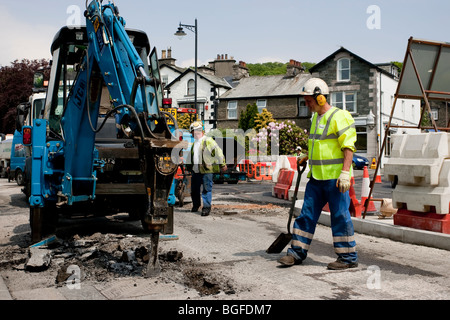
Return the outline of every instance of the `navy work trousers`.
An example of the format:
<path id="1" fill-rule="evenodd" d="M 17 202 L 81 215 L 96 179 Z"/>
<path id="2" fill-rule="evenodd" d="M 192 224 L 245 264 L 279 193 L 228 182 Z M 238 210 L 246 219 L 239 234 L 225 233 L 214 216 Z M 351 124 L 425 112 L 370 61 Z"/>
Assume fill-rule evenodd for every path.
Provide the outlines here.
<path id="1" fill-rule="evenodd" d="M 201 197 L 203 201 L 203 208 L 210 208 L 212 199 L 213 177 L 213 173 L 208 173 L 202 174 L 193 172 L 191 182 L 191 196 L 193 204 L 193 207 L 199 208 L 201 205 Z M 200 190 L 203 186 L 202 191 Z"/>
<path id="2" fill-rule="evenodd" d="M 356 248 L 356 243 L 354 237 L 354 229 L 349 210 L 350 201 L 349 192 L 341 193 L 336 186 L 337 179 L 329 180 L 316 180 L 311 178 L 306 187 L 303 206 L 300 215 L 296 218 L 293 228 L 293 234 L 291 246 L 288 250 L 288 255 L 292 255 L 297 259 L 303 260 L 306 258 L 315 230 L 317 222 L 324 206 L 328 202 L 330 211 L 332 232 L 334 248 L 339 260 L 345 263 L 356 263 L 358 259 Z"/>

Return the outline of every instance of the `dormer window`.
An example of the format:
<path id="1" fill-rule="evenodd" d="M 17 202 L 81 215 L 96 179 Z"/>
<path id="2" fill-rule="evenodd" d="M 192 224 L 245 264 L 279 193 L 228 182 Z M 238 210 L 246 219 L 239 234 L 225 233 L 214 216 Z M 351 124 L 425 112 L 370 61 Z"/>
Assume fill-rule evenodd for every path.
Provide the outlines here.
<path id="1" fill-rule="evenodd" d="M 337 61 L 337 80 L 340 81 L 350 81 L 351 68 L 350 59 L 346 58 L 343 58 Z"/>

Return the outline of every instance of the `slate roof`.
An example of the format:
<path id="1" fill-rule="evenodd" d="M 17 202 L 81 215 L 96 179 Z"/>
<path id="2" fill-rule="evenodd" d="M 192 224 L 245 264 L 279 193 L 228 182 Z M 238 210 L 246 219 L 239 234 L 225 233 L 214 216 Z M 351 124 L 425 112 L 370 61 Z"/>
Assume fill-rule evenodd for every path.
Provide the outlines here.
<path id="1" fill-rule="evenodd" d="M 239 85 L 232 89 L 221 95 L 219 99 L 237 99 L 267 97 L 294 96 L 298 96 L 302 89 L 304 84 L 312 76 L 306 73 L 304 74 L 300 74 L 294 77 L 286 77 L 286 75 L 260 76 L 254 76 L 241 79 Z"/>
<path id="2" fill-rule="evenodd" d="M 198 77 L 200 77 L 206 80 L 212 84 L 216 86 L 218 86 L 226 88 L 231 88 L 230 84 L 224 79 L 216 76 L 203 73 L 202 72 L 198 72 Z M 188 68 L 164 88 L 169 88 L 175 83 L 181 80 L 186 74 L 191 73 L 195 73 L 195 71 L 189 68 Z"/>
<path id="3" fill-rule="evenodd" d="M 371 68 L 375 68 L 376 69 L 380 72 L 392 78 L 396 78 L 394 77 L 396 76 L 387 71 L 381 68 L 377 65 L 370 62 L 357 55 L 354 53 L 343 47 L 341 47 L 341 48 L 334 52 L 324 59 L 312 67 L 309 71 L 313 73 L 320 67 L 325 64 L 329 61 L 333 59 L 334 61 L 334 57 L 338 54 L 342 52 L 348 53 L 348 54 L 361 61 L 364 63 L 368 64 Z"/>

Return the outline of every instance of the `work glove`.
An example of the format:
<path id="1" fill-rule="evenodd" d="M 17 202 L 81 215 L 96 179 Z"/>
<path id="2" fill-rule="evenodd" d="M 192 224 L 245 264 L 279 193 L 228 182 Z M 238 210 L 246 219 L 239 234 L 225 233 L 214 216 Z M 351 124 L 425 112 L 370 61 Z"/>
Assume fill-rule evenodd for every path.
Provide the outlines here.
<path id="1" fill-rule="evenodd" d="M 338 187 L 340 192 L 343 193 L 349 191 L 351 185 L 350 180 L 350 172 L 348 171 L 341 171 L 341 173 L 337 181 L 336 187 Z"/>

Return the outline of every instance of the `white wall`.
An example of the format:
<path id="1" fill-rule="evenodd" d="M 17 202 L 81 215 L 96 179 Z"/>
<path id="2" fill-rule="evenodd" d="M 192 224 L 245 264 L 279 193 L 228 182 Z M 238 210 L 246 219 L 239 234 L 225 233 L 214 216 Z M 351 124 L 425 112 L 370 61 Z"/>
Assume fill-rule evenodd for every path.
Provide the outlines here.
<path id="1" fill-rule="evenodd" d="M 208 132 L 212 129 L 213 125 L 213 121 L 208 121 L 213 119 L 211 112 L 212 102 L 210 98 L 212 94 L 211 89 L 214 86 L 208 81 L 199 76 L 198 77 L 197 96 L 197 100 L 199 107 L 202 106 L 204 107 L 204 115 L 203 119 L 205 124 L 205 131 Z M 172 107 L 177 108 L 183 103 L 189 102 L 194 103 L 194 95 L 187 95 L 187 85 L 190 79 L 195 80 L 195 73 L 189 73 L 175 83 L 173 83 L 170 89 L 171 92 L 169 97 L 172 98 Z M 218 94 L 219 96 L 227 90 L 224 88 L 218 88 Z M 206 105 L 209 108 L 206 111 Z"/>
<path id="2" fill-rule="evenodd" d="M 380 136 L 378 148 L 381 148 L 384 139 L 386 126 L 389 122 L 390 115 L 395 101 L 395 95 L 399 82 L 386 75 L 380 73 L 377 79 L 379 91 L 379 95 L 377 105 L 373 111 L 376 116 L 376 132 Z M 417 126 L 420 119 L 420 100 L 402 99 L 398 99 L 396 103 L 391 125 L 412 126 Z M 419 129 L 403 128 L 391 128 L 391 130 L 397 130 L 398 133 L 417 133 L 421 131 Z M 383 168 L 385 161 L 385 152 L 383 152 L 382 165 Z"/>

